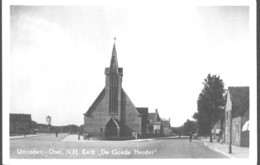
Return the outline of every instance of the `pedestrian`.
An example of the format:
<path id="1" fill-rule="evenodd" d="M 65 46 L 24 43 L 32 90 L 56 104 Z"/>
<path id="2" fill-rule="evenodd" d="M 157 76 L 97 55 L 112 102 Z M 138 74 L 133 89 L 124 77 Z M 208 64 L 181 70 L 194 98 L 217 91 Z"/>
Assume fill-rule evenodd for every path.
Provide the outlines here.
<path id="1" fill-rule="evenodd" d="M 223 133 L 221 129 L 219 135 L 219 140 L 220 144 L 222 144 L 224 139 L 223 138 Z"/>
<path id="2" fill-rule="evenodd" d="M 86 139 L 89 140 L 89 135 L 86 131 Z"/>
<path id="3" fill-rule="evenodd" d="M 83 139 L 86 140 L 87 140 L 87 135 L 88 137 L 87 131 L 84 131 L 83 135 Z"/>
<path id="4" fill-rule="evenodd" d="M 191 143 L 192 140 L 192 132 L 190 132 L 190 136 L 189 137 Z"/>
<path id="5" fill-rule="evenodd" d="M 78 133 L 78 140 L 80 140 L 80 130 Z"/>
<path id="6" fill-rule="evenodd" d="M 58 136 L 58 131 L 56 131 L 56 139 Z"/>

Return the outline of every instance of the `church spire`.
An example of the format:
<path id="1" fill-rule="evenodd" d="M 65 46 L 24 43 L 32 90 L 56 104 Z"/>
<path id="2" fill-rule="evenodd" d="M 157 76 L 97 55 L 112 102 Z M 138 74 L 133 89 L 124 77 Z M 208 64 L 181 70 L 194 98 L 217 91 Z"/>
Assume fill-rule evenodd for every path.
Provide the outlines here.
<path id="1" fill-rule="evenodd" d="M 117 59 L 117 55 L 116 51 L 115 42 L 113 46 L 111 61 L 110 64 L 110 71 L 117 71 L 118 65 Z M 116 39 L 115 37 L 114 40 Z"/>
<path id="2" fill-rule="evenodd" d="M 110 85 L 109 90 L 109 114 L 113 115 L 117 115 L 118 111 L 118 91 L 119 86 L 118 77 L 119 77 L 118 72 L 118 68 L 117 55 L 116 51 L 115 42 L 113 46 L 111 61 L 110 64 L 109 82 Z M 115 41 L 115 38 L 114 39 Z"/>

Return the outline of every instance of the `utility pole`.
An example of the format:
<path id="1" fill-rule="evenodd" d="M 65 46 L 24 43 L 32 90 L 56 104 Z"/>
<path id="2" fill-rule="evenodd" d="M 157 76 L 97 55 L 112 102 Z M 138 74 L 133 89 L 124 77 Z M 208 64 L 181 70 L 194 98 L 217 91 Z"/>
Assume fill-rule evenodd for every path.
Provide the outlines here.
<path id="1" fill-rule="evenodd" d="M 229 117 L 230 115 L 230 119 L 229 122 L 230 120 L 229 126 L 230 124 L 229 132 L 230 136 L 228 137 L 230 137 L 229 142 L 229 153 L 232 153 L 232 109 L 230 109 L 230 113 Z"/>
<path id="2" fill-rule="evenodd" d="M 213 142 L 212 136 L 213 124 L 213 114 L 212 112 L 211 117 L 210 130 L 210 142 Z"/>

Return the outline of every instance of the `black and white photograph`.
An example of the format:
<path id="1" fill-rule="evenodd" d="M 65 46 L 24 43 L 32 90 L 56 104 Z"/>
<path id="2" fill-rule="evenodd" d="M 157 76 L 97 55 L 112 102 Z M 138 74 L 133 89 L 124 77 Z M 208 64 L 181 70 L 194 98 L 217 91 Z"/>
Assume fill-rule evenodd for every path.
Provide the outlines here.
<path id="1" fill-rule="evenodd" d="M 150 164 L 166 163 L 225 164 L 256 164 L 256 135 L 257 131 L 256 118 L 256 1 L 217 1 L 213 3 L 198 1 L 177 2 L 166 0 L 120 1 L 116 0 L 102 1 L 47 1 L 20 1 L 4 0 L 3 5 L 3 66 L 3 164 L 41 164 L 74 163 L 82 164 L 99 162 L 105 159 L 121 164 L 130 159 L 134 164 L 146 161 Z"/>

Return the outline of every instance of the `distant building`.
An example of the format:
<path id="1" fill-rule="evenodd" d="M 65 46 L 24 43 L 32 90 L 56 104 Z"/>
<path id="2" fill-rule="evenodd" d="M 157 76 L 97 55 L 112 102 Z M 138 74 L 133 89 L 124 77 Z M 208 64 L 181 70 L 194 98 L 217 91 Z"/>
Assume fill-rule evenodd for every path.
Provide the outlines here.
<path id="1" fill-rule="evenodd" d="M 142 113 L 142 133 L 140 134 L 145 135 L 147 134 L 148 119 L 148 108 L 136 108 L 141 115 Z"/>
<path id="2" fill-rule="evenodd" d="M 172 130 L 170 122 L 170 118 L 169 120 L 161 119 L 158 112 L 158 108 L 157 110 L 156 108 L 155 113 L 149 113 L 148 116 L 148 120 L 147 133 L 150 134 L 158 135 L 163 136 L 167 136 L 172 135 Z"/>
<path id="3" fill-rule="evenodd" d="M 122 86 L 123 68 L 119 68 L 118 65 L 116 49 L 115 44 L 114 44 L 112 52 L 111 62 L 109 68 L 105 68 L 105 72 L 106 80 L 105 86 L 96 99 L 84 115 L 84 131 L 87 131 L 90 136 L 103 137 L 126 137 L 131 136 L 134 134 L 143 135 L 146 133 L 146 129 L 148 112 L 148 108 L 137 108 L 132 102 L 124 90 Z"/>
<path id="4" fill-rule="evenodd" d="M 217 140 L 217 139 L 220 135 L 222 130 L 221 129 L 221 122 L 219 119 L 213 126 L 212 130 L 211 131 L 213 140 Z"/>
<path id="5" fill-rule="evenodd" d="M 242 131 L 242 128 L 244 124 L 248 121 L 249 121 L 249 87 L 229 87 L 228 90 L 227 99 L 225 109 L 225 142 L 229 144 L 230 138 L 230 120 L 232 117 L 232 144 L 235 145 L 245 147 L 249 147 L 249 131 Z"/>
<path id="6" fill-rule="evenodd" d="M 30 133 L 31 129 L 31 124 L 32 120 L 31 119 L 31 115 L 29 114 L 10 114 L 10 135 L 25 134 L 26 132 L 26 134 Z"/>
<path id="7" fill-rule="evenodd" d="M 162 129 L 162 134 L 166 136 L 172 135 L 172 130 L 170 122 L 170 118 L 169 120 L 162 120 L 162 127 L 163 131 Z"/>
<path id="8" fill-rule="evenodd" d="M 51 118 L 52 117 L 48 116 L 46 118 L 46 123 L 47 125 L 51 125 Z"/>
<path id="9" fill-rule="evenodd" d="M 31 131 L 32 129 L 31 133 L 35 133 L 34 134 L 38 132 L 39 131 L 38 127 L 38 123 L 32 120 L 31 123 Z"/>
<path id="10" fill-rule="evenodd" d="M 40 133 L 51 133 L 51 130 L 52 126 L 51 125 L 43 124 L 39 124 L 41 123 L 37 124 L 39 134 Z"/>
<path id="11" fill-rule="evenodd" d="M 150 134 L 162 134 L 162 123 L 158 112 L 158 108 L 157 110 L 156 108 L 155 113 L 149 113 L 148 116 L 148 128 L 147 133 Z"/>

